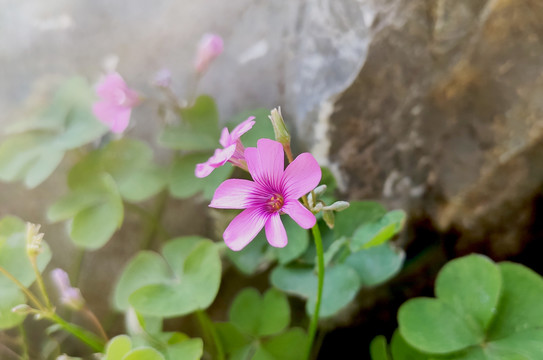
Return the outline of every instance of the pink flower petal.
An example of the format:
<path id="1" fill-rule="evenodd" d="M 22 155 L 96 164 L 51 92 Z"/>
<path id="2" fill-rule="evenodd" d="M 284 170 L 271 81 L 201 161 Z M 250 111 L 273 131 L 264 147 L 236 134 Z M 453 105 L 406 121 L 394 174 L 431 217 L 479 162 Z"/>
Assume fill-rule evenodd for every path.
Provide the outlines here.
<path id="1" fill-rule="evenodd" d="M 257 148 L 247 148 L 245 151 L 245 156 L 249 171 L 255 181 L 263 185 L 270 186 L 278 190 L 284 169 L 284 154 L 282 145 L 278 142 L 268 139 L 260 139 L 257 143 Z"/>
<path id="2" fill-rule="evenodd" d="M 236 150 L 236 144 L 230 146 L 225 149 L 216 149 L 214 155 L 211 156 L 206 162 L 197 164 L 195 171 L 195 176 L 199 178 L 203 178 L 208 176 L 214 169 L 219 167 L 223 165 L 232 157 Z"/>
<path id="3" fill-rule="evenodd" d="M 202 178 L 206 177 L 211 174 L 215 167 L 212 166 L 207 162 L 203 163 L 200 163 L 196 165 L 195 172 L 195 176 L 199 178 Z"/>
<path id="4" fill-rule="evenodd" d="M 93 114 L 97 117 L 99 121 L 110 127 L 114 124 L 118 110 L 118 106 L 116 106 L 107 102 L 98 102 L 92 105 L 92 110 Z"/>
<path id="5" fill-rule="evenodd" d="M 211 62 L 218 56 L 222 53 L 224 45 L 221 37 L 217 35 L 213 34 L 205 34 L 200 41 L 198 45 L 198 49 L 196 58 L 195 63 L 195 67 L 197 71 L 201 73 L 205 71 Z"/>
<path id="6" fill-rule="evenodd" d="M 122 133 L 126 129 L 128 125 L 131 112 L 131 108 L 121 107 L 123 106 L 118 106 L 105 102 L 98 102 L 93 105 L 92 110 L 94 115 L 103 123 L 109 127 L 112 132 L 117 133 Z"/>
<path id="7" fill-rule="evenodd" d="M 231 145 L 230 136 L 227 126 L 222 130 L 219 142 L 223 147 L 227 147 L 227 146 Z"/>
<path id="8" fill-rule="evenodd" d="M 286 231 L 280 217 L 279 213 L 273 213 L 269 218 L 265 224 L 266 237 L 270 245 L 275 247 L 282 248 L 286 246 L 288 242 Z"/>
<path id="9" fill-rule="evenodd" d="M 235 209 L 243 209 L 249 207 L 254 199 L 254 194 L 259 191 L 259 185 L 252 181 L 240 179 L 229 179 L 223 182 L 216 190 L 209 206 L 214 208 Z"/>
<path id="10" fill-rule="evenodd" d="M 297 199 L 313 190 L 318 184 L 321 178 L 321 170 L 318 163 L 312 155 L 308 153 L 303 153 L 298 156 L 291 164 L 289 164 L 284 173 L 282 179 L 285 192 L 285 195 L 289 198 Z"/>
<path id="11" fill-rule="evenodd" d="M 299 201 L 295 200 L 291 200 L 286 202 L 282 209 L 283 212 L 287 214 L 300 226 L 305 229 L 308 229 L 314 226 L 316 222 L 316 218 L 313 213 L 303 206 Z"/>
<path id="12" fill-rule="evenodd" d="M 264 226 L 270 215 L 262 212 L 260 208 L 250 208 L 243 211 L 237 216 L 232 221 L 226 229 L 223 234 L 224 239 L 227 246 L 234 251 L 238 251 L 244 248 L 248 243 L 252 241 Z"/>
<path id="13" fill-rule="evenodd" d="M 121 133 L 125 131 L 128 126 L 130 118 L 131 112 L 131 108 L 120 108 L 116 115 L 115 121 L 114 122 L 110 129 L 113 133 Z"/>
<path id="14" fill-rule="evenodd" d="M 232 156 L 234 153 L 236 149 L 236 145 L 234 144 L 226 148 L 222 149 L 216 149 L 214 155 L 209 158 L 207 162 L 212 166 L 217 167 L 224 165 Z"/>
<path id="15" fill-rule="evenodd" d="M 119 90 L 125 91 L 127 89 L 127 85 L 123 79 L 117 72 L 108 74 L 97 86 L 96 91 L 97 95 L 101 98 L 108 101 L 115 98 L 119 94 L 117 94 Z"/>
<path id="16" fill-rule="evenodd" d="M 239 124 L 233 129 L 231 133 L 231 137 L 233 142 L 240 138 L 241 136 L 247 132 L 254 126 L 255 122 L 254 120 L 255 118 L 256 117 L 252 116 L 247 119 Z"/>

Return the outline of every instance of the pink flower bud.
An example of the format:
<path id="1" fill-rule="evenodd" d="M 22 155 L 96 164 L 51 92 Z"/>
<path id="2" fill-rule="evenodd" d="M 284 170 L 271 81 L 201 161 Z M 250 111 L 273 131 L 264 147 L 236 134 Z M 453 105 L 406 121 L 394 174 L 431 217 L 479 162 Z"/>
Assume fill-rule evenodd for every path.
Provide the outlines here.
<path id="1" fill-rule="evenodd" d="M 80 290 L 71 286 L 70 281 L 68 275 L 64 270 L 58 268 L 51 271 L 51 277 L 59 293 L 61 302 L 65 305 L 75 310 L 79 310 L 83 307 L 85 302 L 81 294 Z"/>
<path id="2" fill-rule="evenodd" d="M 154 77 L 153 81 L 153 85 L 158 86 L 156 87 L 166 88 L 170 87 L 172 75 L 169 69 L 164 68 L 157 72 Z"/>
<path id="3" fill-rule="evenodd" d="M 92 109 L 95 116 L 103 123 L 109 127 L 112 132 L 117 133 L 122 133 L 128 126 L 132 108 L 139 104 L 140 98 L 137 92 L 129 88 L 121 76 L 117 73 L 111 73 L 104 78 L 96 87 L 96 92 L 100 100 L 94 104 Z"/>
<path id="4" fill-rule="evenodd" d="M 220 36 L 213 34 L 205 34 L 199 42 L 195 64 L 196 71 L 201 74 L 205 72 L 212 61 L 223 52 L 223 40 Z"/>

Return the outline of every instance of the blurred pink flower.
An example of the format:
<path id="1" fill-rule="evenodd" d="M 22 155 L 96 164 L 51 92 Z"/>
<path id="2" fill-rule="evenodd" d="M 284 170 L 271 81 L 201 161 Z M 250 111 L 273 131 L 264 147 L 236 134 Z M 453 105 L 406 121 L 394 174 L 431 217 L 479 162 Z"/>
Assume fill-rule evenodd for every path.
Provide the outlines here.
<path id="1" fill-rule="evenodd" d="M 156 73 L 153 79 L 153 85 L 158 86 L 156 87 L 166 88 L 170 87 L 172 80 L 172 75 L 170 70 L 166 68 L 163 68 Z"/>
<path id="2" fill-rule="evenodd" d="M 214 169 L 224 165 L 227 161 L 232 163 L 234 165 L 247 170 L 244 154 L 245 149 L 240 139 L 240 137 L 252 128 L 255 122 L 253 115 L 235 127 L 230 134 L 226 126 L 222 131 L 219 143 L 223 146 L 223 149 L 216 149 L 214 154 L 204 163 L 197 164 L 195 171 L 195 176 L 201 178 L 208 176 Z"/>
<path id="3" fill-rule="evenodd" d="M 117 133 L 122 133 L 128 126 L 132 108 L 139 103 L 139 97 L 137 93 L 128 87 L 122 77 L 117 73 L 110 73 L 97 85 L 96 92 L 100 100 L 93 105 L 92 109 L 95 116 L 103 123 L 109 127 L 112 132 Z"/>
<path id="4" fill-rule="evenodd" d="M 63 304 L 75 310 L 79 310 L 83 307 L 85 302 L 78 288 L 71 287 L 71 286 L 68 274 L 63 270 L 59 268 L 55 268 L 51 273 L 51 277 L 60 295 L 60 299 Z"/>
<path id="5" fill-rule="evenodd" d="M 201 74 L 206 71 L 210 63 L 223 52 L 223 40 L 220 36 L 213 34 L 205 34 L 199 42 L 198 47 L 195 63 L 195 67 L 197 72 Z"/>
<path id="6" fill-rule="evenodd" d="M 266 139 L 259 139 L 256 148 L 246 148 L 245 153 L 248 169 L 254 180 L 230 179 L 223 182 L 217 189 L 209 207 L 228 209 L 246 209 L 233 219 L 222 235 L 228 247 L 235 251 L 242 250 L 265 226 L 265 231 L 268 242 L 275 247 L 285 247 L 288 241 L 286 232 L 280 218 L 281 214 L 286 213 L 305 230 L 315 226 L 316 219 L 312 212 L 305 208 L 298 200 L 302 196 L 308 193 L 317 186 L 321 178 L 321 170 L 315 158 L 309 153 L 300 154 L 295 160 L 284 169 L 284 154 L 282 145 L 277 141 Z"/>

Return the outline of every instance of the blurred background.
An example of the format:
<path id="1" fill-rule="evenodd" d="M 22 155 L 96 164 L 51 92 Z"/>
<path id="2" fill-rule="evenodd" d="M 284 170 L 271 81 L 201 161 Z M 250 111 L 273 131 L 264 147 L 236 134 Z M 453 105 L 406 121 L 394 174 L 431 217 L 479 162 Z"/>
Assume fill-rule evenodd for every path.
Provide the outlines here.
<path id="1" fill-rule="evenodd" d="M 212 32 L 223 36 L 226 49 L 200 81 L 198 91 L 215 97 L 223 123 L 240 111 L 281 106 L 300 150 L 309 150 L 338 177 L 341 191 L 348 200 L 381 200 L 390 208 L 404 208 L 411 218 L 399 241 L 408 253 L 404 271 L 390 283 L 358 294 L 357 303 L 327 325 L 336 328 L 323 340 L 322 357 L 357 351 L 376 334 L 390 334 L 395 327 L 396 308 L 408 297 L 431 294 L 435 273 L 448 259 L 476 251 L 497 260 L 510 259 L 525 264 L 541 273 L 543 269 L 538 256 L 542 252 L 543 112 L 543 2 L 539 0 L 297 0 L 252 1 L 246 0 L 150 1 L 0 0 L 0 126 L 22 119 L 27 109 L 43 100 L 50 85 L 63 78 L 81 74 L 93 83 L 108 69 L 117 68 L 130 86 L 144 94 L 153 92 L 151 82 L 156 72 L 164 68 L 171 70 L 174 90 L 181 97 L 188 96 L 195 82 L 193 63 L 197 42 L 204 33 Z M 44 226 L 47 240 L 53 248 L 53 265 L 68 269 L 82 262 L 80 286 L 92 309 L 113 329 L 123 330 L 118 317 L 107 310 L 113 278 L 139 247 L 131 239 L 140 232 L 136 215 L 127 211 L 127 225 L 103 249 L 80 256 L 68 240 L 64 224 L 48 225 L 45 216 L 46 208 L 65 191 L 65 174 L 75 159 L 66 158 L 52 178 L 31 191 L 18 184 L 0 184 L 0 216 L 12 214 Z M 190 201 L 169 200 L 164 217 L 165 226 L 174 234 L 207 233 L 212 220 L 203 215 L 199 221 L 182 215 L 206 209 L 207 204 L 197 198 Z M 151 101 L 133 112 L 130 134 L 156 145 L 156 108 Z M 238 285 L 222 284 L 226 293 L 247 284 L 266 289 L 267 276 L 248 279 L 232 271 Z M 220 319 L 229 300 L 214 306 L 216 319 Z"/>

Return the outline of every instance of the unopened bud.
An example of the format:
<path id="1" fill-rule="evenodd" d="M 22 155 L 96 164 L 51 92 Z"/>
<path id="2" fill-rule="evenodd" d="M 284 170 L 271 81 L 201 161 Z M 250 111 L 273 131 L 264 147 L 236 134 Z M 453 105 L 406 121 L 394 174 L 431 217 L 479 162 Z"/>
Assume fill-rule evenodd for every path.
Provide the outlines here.
<path id="1" fill-rule="evenodd" d="M 323 207 L 323 210 L 329 211 L 327 210 L 339 212 L 348 208 L 350 205 L 348 202 L 344 201 L 337 201 L 332 204 L 328 206 Z"/>
<path id="2" fill-rule="evenodd" d="M 269 115 L 269 119 L 271 120 L 273 127 L 275 135 L 276 140 L 285 146 L 286 145 L 290 146 L 290 142 L 291 138 L 289 133 L 287 129 L 282 116 L 280 107 L 271 110 L 271 115 Z"/>
<path id="3" fill-rule="evenodd" d="M 64 270 L 58 268 L 51 271 L 51 277 L 59 293 L 61 302 L 66 306 L 74 310 L 80 310 L 84 307 L 85 302 L 79 289 L 77 288 L 71 287 L 70 281 L 68 275 Z"/>
<path id="4" fill-rule="evenodd" d="M 196 71 L 200 74 L 204 73 L 207 69 L 210 63 L 217 57 L 222 53 L 224 45 L 223 40 L 220 36 L 213 34 L 205 34 L 199 42 L 198 47 L 195 64 Z"/>
<path id="5" fill-rule="evenodd" d="M 29 256 L 34 257 L 40 254 L 43 250 L 42 246 L 42 242 L 44 235 L 43 233 L 39 233 L 39 228 L 40 230 L 41 225 L 28 222 L 26 228 L 26 251 Z"/>
<path id="6" fill-rule="evenodd" d="M 157 72 L 154 77 L 153 81 L 153 85 L 154 85 L 160 88 L 166 88 L 170 87 L 172 75 L 169 69 L 164 68 Z"/>
<path id="7" fill-rule="evenodd" d="M 320 185 L 313 190 L 313 194 L 314 193 L 316 197 L 318 197 L 325 193 L 326 189 L 327 189 L 327 185 L 323 184 L 321 185 Z"/>
<path id="8" fill-rule="evenodd" d="M 11 311 L 12 312 L 16 314 L 22 315 L 26 315 L 32 312 L 33 310 L 29 305 L 25 304 L 21 304 L 12 308 Z"/>
<path id="9" fill-rule="evenodd" d="M 335 216 L 333 211 L 328 210 L 324 210 L 323 213 L 323 219 L 329 228 L 332 229 L 334 228 L 335 220 Z"/>
<path id="10" fill-rule="evenodd" d="M 317 203 L 314 207 L 313 205 L 312 211 L 316 213 L 317 213 L 323 209 L 323 204 L 321 202 Z"/>
<path id="11" fill-rule="evenodd" d="M 327 187 L 323 184 L 314 189 L 312 192 L 308 194 L 308 201 L 310 205 L 310 207 L 314 207 L 316 204 L 317 199 L 325 192 Z"/>

